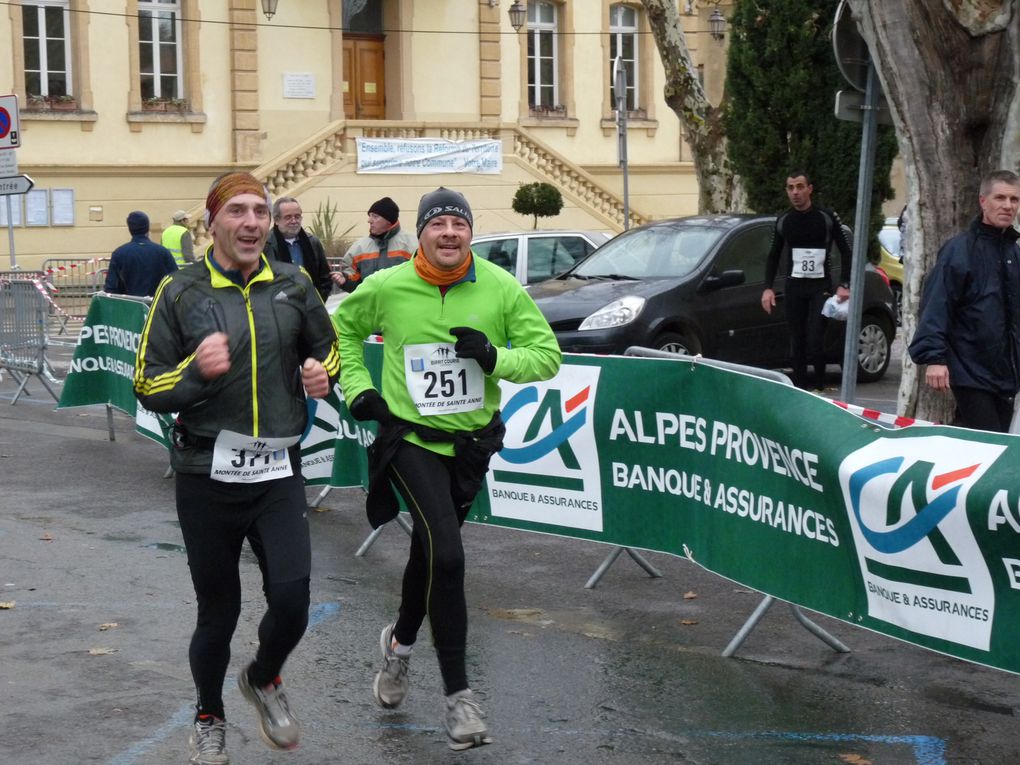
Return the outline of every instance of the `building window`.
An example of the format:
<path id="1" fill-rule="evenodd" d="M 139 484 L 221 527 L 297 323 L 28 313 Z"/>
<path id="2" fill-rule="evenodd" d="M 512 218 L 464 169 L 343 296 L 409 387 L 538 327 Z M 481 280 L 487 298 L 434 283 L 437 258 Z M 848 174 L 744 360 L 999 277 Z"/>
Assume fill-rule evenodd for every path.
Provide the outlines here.
<path id="1" fill-rule="evenodd" d="M 527 7 L 528 17 L 527 37 L 528 45 L 528 103 L 532 111 L 538 113 L 554 113 L 563 110 L 559 97 L 558 58 L 557 46 L 559 42 L 557 12 L 557 6 L 547 2 L 529 2 Z"/>
<path id="2" fill-rule="evenodd" d="M 639 108 L 639 69 L 638 28 L 638 14 L 636 9 L 622 4 L 617 4 L 610 7 L 610 73 L 613 69 L 618 56 L 626 76 L 626 95 L 625 108 L 631 113 Z M 614 91 L 611 95 L 614 105 L 619 94 Z M 610 88 L 615 88 L 615 82 L 610 82 Z"/>
<path id="3" fill-rule="evenodd" d="M 22 6 L 22 25 L 23 31 L 25 92 L 29 99 L 40 99 L 65 97 L 69 100 L 73 93 L 68 0 L 43 1 Z"/>
<path id="4" fill-rule="evenodd" d="M 138 0 L 139 63 L 141 95 L 143 101 L 163 100 L 179 100 L 184 98 L 180 8 L 179 0 Z"/>

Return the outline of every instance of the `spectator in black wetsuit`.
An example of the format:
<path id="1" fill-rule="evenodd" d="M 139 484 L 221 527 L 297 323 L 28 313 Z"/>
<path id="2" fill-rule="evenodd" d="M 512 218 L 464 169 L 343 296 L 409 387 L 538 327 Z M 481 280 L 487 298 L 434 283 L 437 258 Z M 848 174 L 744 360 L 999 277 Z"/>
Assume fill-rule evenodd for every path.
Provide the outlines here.
<path id="1" fill-rule="evenodd" d="M 1020 177 L 1011 171 L 1001 170 L 988 174 L 981 182 L 979 195 L 980 213 L 965 231 L 946 241 L 926 279 L 917 328 L 907 350 L 917 365 L 925 365 L 925 382 L 936 391 L 952 391 L 956 402 L 955 425 L 996 432 L 1009 432 L 1014 409 L 1014 399 L 1020 387 L 1020 236 L 1013 226 L 1020 208 Z"/>
<path id="2" fill-rule="evenodd" d="M 849 278 L 852 253 L 838 216 L 832 211 L 812 204 L 813 185 L 806 172 L 795 170 L 787 177 L 786 190 L 792 208 L 778 217 L 766 266 L 766 285 L 761 298 L 762 308 L 770 314 L 777 303 L 773 286 L 781 263 L 785 278 L 785 313 L 791 340 L 791 358 L 795 385 L 802 388 L 825 389 L 825 374 L 824 332 L 826 319 L 820 311 L 834 289 L 829 259 L 833 243 L 839 249 L 841 257 L 841 282 L 836 289 L 837 299 L 841 302 L 849 298 Z M 809 380 L 807 372 L 808 360 L 814 366 L 814 376 Z"/>

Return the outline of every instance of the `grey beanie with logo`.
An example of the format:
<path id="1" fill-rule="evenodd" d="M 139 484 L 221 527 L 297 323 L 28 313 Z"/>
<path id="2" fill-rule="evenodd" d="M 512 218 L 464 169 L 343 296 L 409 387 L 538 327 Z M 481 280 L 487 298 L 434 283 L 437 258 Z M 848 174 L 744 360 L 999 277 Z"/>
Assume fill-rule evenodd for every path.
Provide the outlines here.
<path id="1" fill-rule="evenodd" d="M 416 231 L 419 238 L 429 220 L 440 215 L 452 215 L 466 220 L 469 226 L 473 229 L 473 216 L 470 206 L 462 193 L 439 186 L 435 191 L 424 194 L 421 198 L 418 208 Z"/>

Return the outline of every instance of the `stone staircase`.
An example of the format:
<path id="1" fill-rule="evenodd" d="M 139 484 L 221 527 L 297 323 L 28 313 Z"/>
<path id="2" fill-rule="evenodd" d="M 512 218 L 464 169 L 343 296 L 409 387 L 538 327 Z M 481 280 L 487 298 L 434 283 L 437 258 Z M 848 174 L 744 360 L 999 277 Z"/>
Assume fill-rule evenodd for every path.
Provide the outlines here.
<path id="1" fill-rule="evenodd" d="M 284 195 L 295 196 L 320 182 L 324 176 L 343 171 L 346 165 L 356 163 L 356 138 L 440 138 L 452 141 L 490 139 L 503 141 L 505 159 L 521 163 L 537 180 L 555 185 L 564 196 L 611 228 L 622 230 L 624 226 L 624 201 L 602 186 L 594 177 L 518 126 L 475 123 L 436 123 L 393 121 L 364 121 L 338 120 L 326 126 L 293 148 L 252 170 L 252 174 L 264 181 L 274 199 Z M 209 238 L 203 218 L 204 204 L 189 210 L 195 246 L 203 246 Z M 645 223 L 649 218 L 630 207 L 629 213 L 630 227 Z"/>

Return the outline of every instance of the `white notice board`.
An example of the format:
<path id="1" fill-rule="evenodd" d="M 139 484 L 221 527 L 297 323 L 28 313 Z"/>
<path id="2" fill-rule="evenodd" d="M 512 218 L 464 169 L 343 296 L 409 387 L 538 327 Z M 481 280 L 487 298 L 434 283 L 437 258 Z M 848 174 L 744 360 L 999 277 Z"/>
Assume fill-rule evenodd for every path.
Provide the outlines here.
<path id="1" fill-rule="evenodd" d="M 74 207 L 74 189 L 54 188 L 50 190 L 51 216 L 51 225 L 56 226 L 73 226 L 75 222 Z"/>
<path id="2" fill-rule="evenodd" d="M 21 195 L 6 195 L 0 197 L 0 226 L 7 227 L 8 223 L 8 219 L 7 200 L 9 199 L 11 203 L 11 215 L 14 227 L 23 225 L 22 214 L 22 204 Z"/>
<path id="3" fill-rule="evenodd" d="M 47 226 L 49 223 L 49 199 L 48 190 L 44 189 L 32 189 L 25 195 L 25 226 Z"/>

